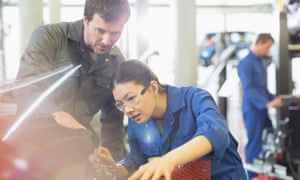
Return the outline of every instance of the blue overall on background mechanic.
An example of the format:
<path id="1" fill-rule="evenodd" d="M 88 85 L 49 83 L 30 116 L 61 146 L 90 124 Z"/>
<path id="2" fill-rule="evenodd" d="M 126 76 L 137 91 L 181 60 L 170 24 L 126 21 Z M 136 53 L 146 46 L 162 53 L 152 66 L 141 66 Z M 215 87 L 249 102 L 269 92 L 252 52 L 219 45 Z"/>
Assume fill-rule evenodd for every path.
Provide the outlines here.
<path id="1" fill-rule="evenodd" d="M 276 96 L 270 93 L 267 87 L 267 74 L 265 65 L 263 61 L 263 57 L 267 55 L 270 49 L 274 42 L 274 40 L 270 34 L 266 33 L 258 34 L 255 44 L 249 51 L 248 55 L 241 59 L 238 65 L 238 74 L 240 78 L 243 93 L 242 104 L 242 110 L 245 128 L 246 128 L 248 141 L 245 148 L 246 163 L 253 163 L 253 160 L 259 157 L 259 155 L 262 151 L 262 133 L 265 128 L 269 128 L 273 129 L 272 123 L 269 117 L 268 108 L 282 106 L 282 101 L 280 96 Z M 249 180 L 257 174 L 249 172 Z"/>

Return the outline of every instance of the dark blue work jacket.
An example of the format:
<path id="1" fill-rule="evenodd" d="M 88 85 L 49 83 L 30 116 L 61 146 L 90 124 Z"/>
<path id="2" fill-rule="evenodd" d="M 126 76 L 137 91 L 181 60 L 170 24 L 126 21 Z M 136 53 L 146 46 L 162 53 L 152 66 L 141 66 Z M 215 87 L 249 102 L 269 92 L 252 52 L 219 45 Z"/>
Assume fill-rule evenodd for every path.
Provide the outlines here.
<path id="1" fill-rule="evenodd" d="M 202 89 L 191 87 L 185 87 L 179 88 L 171 86 L 167 86 L 167 110 L 165 116 L 162 135 L 161 136 L 153 119 L 149 119 L 146 123 L 139 124 L 129 118 L 128 131 L 128 138 L 130 147 L 130 151 L 120 163 L 124 165 L 131 172 L 137 169 L 141 165 L 147 162 L 148 158 L 152 157 L 161 156 L 165 154 L 169 151 L 178 147 L 195 137 L 201 135 L 205 136 L 211 143 L 213 147 L 213 152 L 201 159 L 211 160 L 211 171 L 212 179 L 223 179 L 227 177 L 233 179 L 241 180 L 246 179 L 245 171 L 242 165 L 241 159 L 237 151 L 238 144 L 229 131 L 225 120 L 219 111 L 211 95 L 206 91 Z"/>
<path id="2" fill-rule="evenodd" d="M 274 95 L 273 95 L 269 92 L 267 88 L 266 77 L 266 69 L 262 59 L 253 54 L 250 50 L 249 54 L 240 61 L 238 65 L 238 73 L 241 81 L 243 93 L 243 97 L 242 108 L 243 112 L 261 111 L 266 109 L 266 105 L 270 100 L 274 98 Z M 260 117 L 259 115 L 258 113 L 258 117 Z"/>

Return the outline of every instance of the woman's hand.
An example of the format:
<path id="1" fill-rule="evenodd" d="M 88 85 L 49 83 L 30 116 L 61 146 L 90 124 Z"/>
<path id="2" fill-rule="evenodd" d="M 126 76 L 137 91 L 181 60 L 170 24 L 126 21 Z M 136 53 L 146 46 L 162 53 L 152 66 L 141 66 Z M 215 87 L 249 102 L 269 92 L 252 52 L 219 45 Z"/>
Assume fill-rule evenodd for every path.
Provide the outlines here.
<path id="1" fill-rule="evenodd" d="M 66 112 L 62 111 L 57 111 L 59 112 L 56 112 L 52 114 L 56 122 L 62 126 L 70 129 L 86 129 L 86 127 L 85 127 L 78 122 L 73 116 Z"/>
<path id="2" fill-rule="evenodd" d="M 92 153 L 89 157 L 90 162 L 94 165 L 95 168 L 99 169 L 103 169 L 107 170 L 111 173 L 115 173 L 113 172 L 116 171 L 116 165 L 115 161 L 112 156 L 110 152 L 107 148 L 100 146 L 94 150 L 93 155 Z"/>
<path id="3" fill-rule="evenodd" d="M 172 161 L 166 158 L 162 157 L 163 158 L 156 159 L 145 164 L 139 167 L 140 168 L 127 179 L 130 180 L 150 180 L 148 179 L 155 180 L 159 180 L 162 178 L 164 178 L 164 180 L 171 180 L 171 175 L 176 166 Z"/>

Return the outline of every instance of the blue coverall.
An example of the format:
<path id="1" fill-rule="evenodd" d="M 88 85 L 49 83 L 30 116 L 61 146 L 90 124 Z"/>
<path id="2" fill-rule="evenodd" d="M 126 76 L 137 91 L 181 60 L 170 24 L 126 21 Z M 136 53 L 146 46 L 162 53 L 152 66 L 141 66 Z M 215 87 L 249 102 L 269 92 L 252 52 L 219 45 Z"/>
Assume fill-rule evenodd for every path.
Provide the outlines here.
<path id="1" fill-rule="evenodd" d="M 242 103 L 242 110 L 245 128 L 246 128 L 248 141 L 246 145 L 245 150 L 246 162 L 253 163 L 254 159 L 259 157 L 259 155 L 262 151 L 262 133 L 265 128 L 272 128 L 272 123 L 269 117 L 268 112 L 266 104 L 275 97 L 269 91 L 267 87 L 266 76 L 266 68 L 262 59 L 258 57 L 251 51 L 248 52 L 250 53 L 240 60 L 238 67 L 238 74 L 241 82 L 243 94 Z"/>
<path id="2" fill-rule="evenodd" d="M 237 151 L 238 144 L 230 132 L 224 118 L 219 111 L 211 95 L 206 91 L 198 88 L 190 87 L 184 87 L 180 88 L 171 86 L 167 86 L 167 110 L 165 114 L 165 118 L 163 124 L 163 130 L 161 135 L 153 119 L 149 119 L 146 123 L 139 124 L 129 118 L 128 131 L 128 136 L 130 151 L 120 163 L 124 165 L 131 173 L 141 165 L 147 162 L 148 158 L 161 156 L 190 140 L 196 136 L 202 135 L 209 139 L 213 147 L 213 152 L 202 158 L 211 161 L 211 175 L 213 180 L 222 179 L 243 180 L 247 179 L 246 172 L 243 167 L 242 161 Z"/>

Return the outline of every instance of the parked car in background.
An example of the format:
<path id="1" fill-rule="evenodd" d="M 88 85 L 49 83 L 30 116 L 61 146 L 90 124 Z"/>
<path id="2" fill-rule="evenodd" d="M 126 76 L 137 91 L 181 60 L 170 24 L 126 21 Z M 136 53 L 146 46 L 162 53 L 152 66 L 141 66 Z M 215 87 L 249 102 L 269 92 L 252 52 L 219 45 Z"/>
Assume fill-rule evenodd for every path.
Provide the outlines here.
<path id="1" fill-rule="evenodd" d="M 231 31 L 227 32 L 217 32 L 209 33 L 205 34 L 204 40 L 203 41 L 200 45 L 198 50 L 199 54 L 198 56 L 199 62 L 200 65 L 207 66 L 213 64 L 218 61 L 218 57 L 222 52 L 224 50 L 230 46 L 234 46 L 235 49 L 233 54 L 231 56 L 233 59 L 238 57 L 239 53 L 244 50 L 247 50 L 251 44 L 255 41 L 256 35 L 257 34 L 253 32 L 237 31 Z"/>

